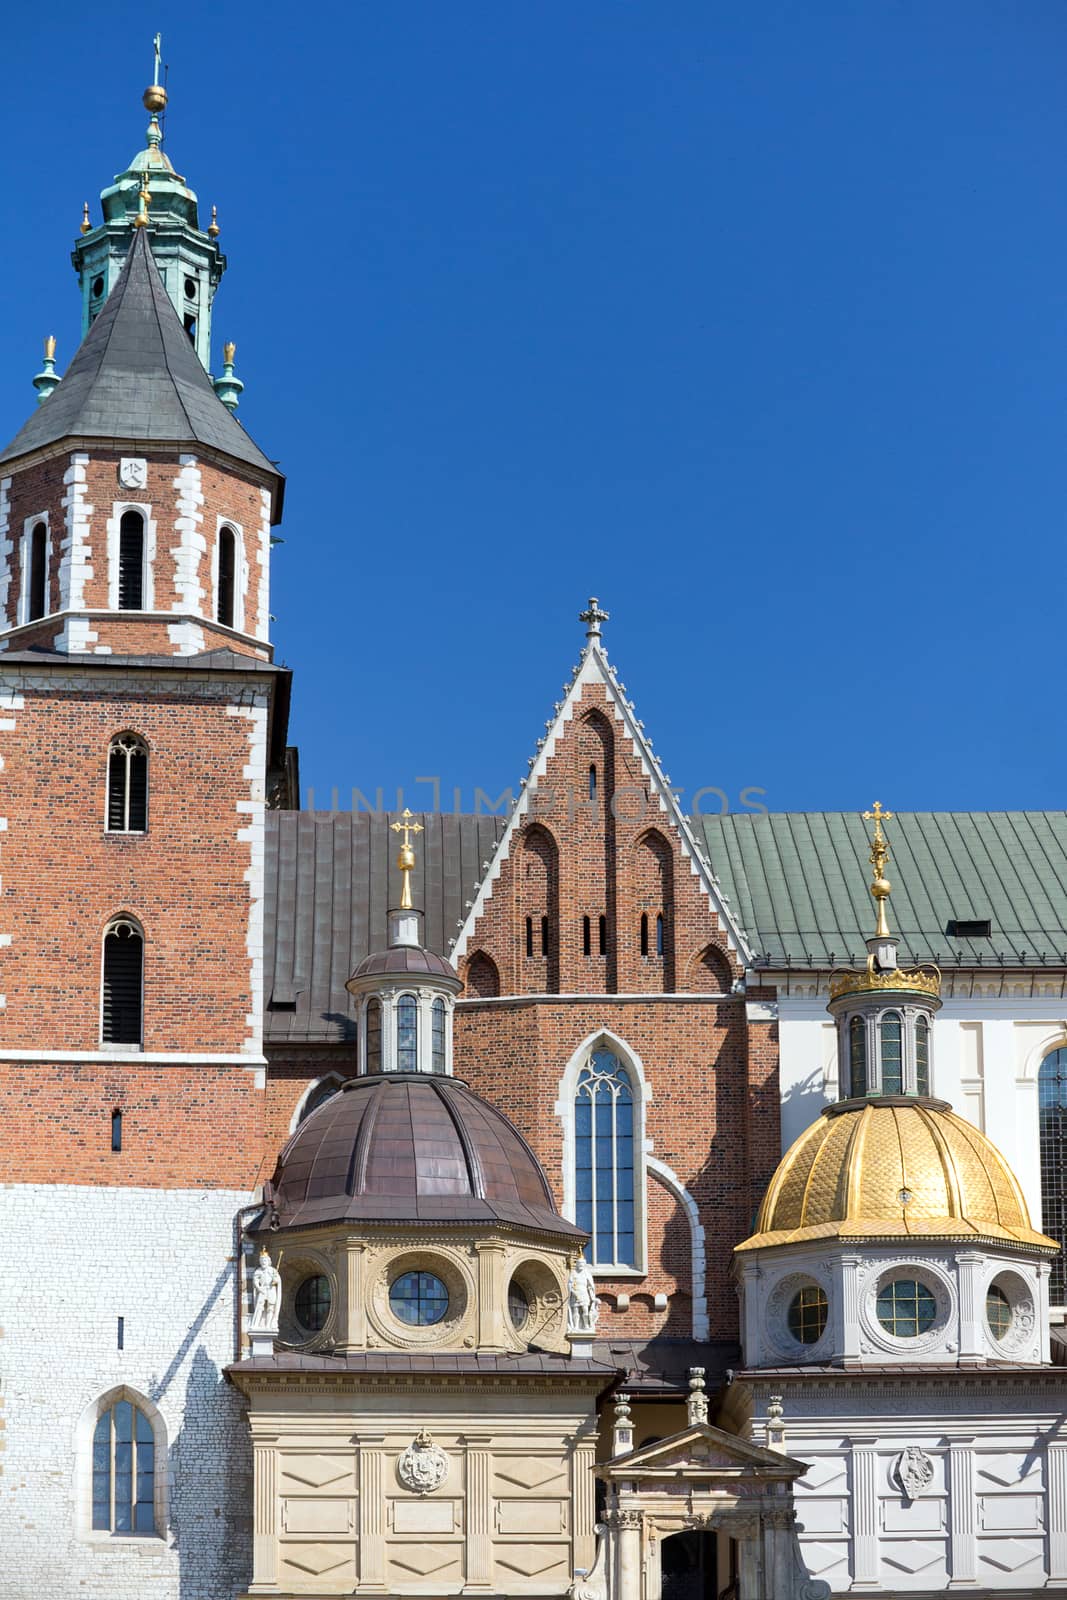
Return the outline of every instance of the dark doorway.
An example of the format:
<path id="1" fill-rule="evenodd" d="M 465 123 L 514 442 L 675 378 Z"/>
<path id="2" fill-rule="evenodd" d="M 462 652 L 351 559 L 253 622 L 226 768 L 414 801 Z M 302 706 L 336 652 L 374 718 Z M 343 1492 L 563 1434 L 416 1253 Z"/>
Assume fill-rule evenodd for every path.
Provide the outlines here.
<path id="1" fill-rule="evenodd" d="M 718 1542 L 716 1533 L 694 1530 L 672 1535 L 663 1540 L 661 1547 L 661 1600 L 719 1600 L 718 1565 Z"/>

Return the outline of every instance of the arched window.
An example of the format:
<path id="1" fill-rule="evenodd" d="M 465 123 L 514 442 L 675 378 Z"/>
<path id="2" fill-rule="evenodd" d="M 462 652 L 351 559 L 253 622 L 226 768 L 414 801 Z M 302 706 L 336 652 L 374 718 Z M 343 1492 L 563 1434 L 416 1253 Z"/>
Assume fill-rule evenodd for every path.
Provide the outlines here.
<path id="1" fill-rule="evenodd" d="M 412 995 L 402 995 L 397 1004 L 397 1069 L 402 1073 L 413 1073 L 418 1071 L 418 1009 L 416 997 Z"/>
<path id="2" fill-rule="evenodd" d="M 647 913 L 642 913 L 640 919 L 640 952 L 643 957 L 649 955 L 649 930 L 648 917 Z"/>
<path id="3" fill-rule="evenodd" d="M 533 918 L 527 915 L 526 922 L 526 954 L 527 958 L 532 958 L 534 953 Z"/>
<path id="4" fill-rule="evenodd" d="M 590 800 L 595 800 L 597 795 L 597 768 L 595 762 L 589 765 L 589 781 L 588 792 Z"/>
<path id="5" fill-rule="evenodd" d="M 862 1016 L 852 1016 L 849 1026 L 849 1051 L 850 1085 L 849 1092 L 854 1098 L 867 1094 L 867 1032 L 866 1019 Z"/>
<path id="6" fill-rule="evenodd" d="M 380 1073 L 382 1069 L 382 1017 L 380 1000 L 373 998 L 368 1001 L 366 1012 L 366 1072 L 371 1073 Z"/>
<path id="7" fill-rule="evenodd" d="M 431 1068 L 433 1073 L 443 1075 L 446 1070 L 446 1007 L 443 999 L 436 998 L 431 1009 Z"/>
<path id="8" fill-rule="evenodd" d="M 880 1022 L 881 1066 L 881 1090 L 883 1094 L 901 1094 L 903 1090 L 902 1051 L 902 1025 L 900 1013 L 885 1012 Z"/>
<path id="9" fill-rule="evenodd" d="M 224 625 L 234 627 L 236 580 L 236 534 L 232 528 L 224 526 L 219 529 L 218 540 L 217 601 L 217 620 Z"/>
<path id="10" fill-rule="evenodd" d="M 591 924 L 589 916 L 583 916 L 582 921 L 582 939 L 583 955 L 588 956 L 591 954 Z"/>
<path id="11" fill-rule="evenodd" d="M 656 955 L 661 957 L 664 953 L 665 944 L 664 933 L 664 918 L 662 914 L 657 914 L 656 921 Z"/>
<path id="12" fill-rule="evenodd" d="M 607 919 L 605 915 L 601 914 L 598 920 L 598 950 L 600 955 L 603 956 L 607 954 Z"/>
<path id="13" fill-rule="evenodd" d="M 158 1532 L 156 1518 L 156 1451 L 153 1429 L 146 1413 L 128 1399 L 119 1399 L 100 1414 L 93 1433 L 92 1450 L 92 1530 L 119 1535 L 153 1535 Z"/>
<path id="14" fill-rule="evenodd" d="M 929 1048 L 930 1030 L 928 1020 L 921 1015 L 915 1020 L 916 1093 L 922 1097 L 930 1094 Z"/>
<path id="15" fill-rule="evenodd" d="M 1067 1249 L 1067 1048 L 1058 1048 L 1043 1059 L 1038 1073 L 1039 1143 L 1041 1178 L 1042 1228 L 1045 1233 L 1059 1242 L 1062 1249 Z M 1051 1263 L 1050 1296 L 1053 1304 L 1062 1306 L 1067 1298 L 1067 1262 L 1062 1252 Z"/>
<path id="16" fill-rule="evenodd" d="M 143 741 L 136 734 L 124 733 L 113 738 L 109 749 L 107 799 L 107 832 L 145 832 L 147 828 L 147 791 L 148 751 Z"/>
<path id="17" fill-rule="evenodd" d="M 122 1109 L 114 1109 L 111 1115 L 111 1149 L 113 1153 L 121 1152 L 122 1146 Z"/>
<path id="18" fill-rule="evenodd" d="M 308 1095 L 300 1111 L 299 1121 L 303 1122 L 316 1110 L 339 1091 L 341 1084 L 335 1077 L 327 1077 L 316 1085 Z"/>
<path id="19" fill-rule="evenodd" d="M 139 928 L 130 920 L 118 919 L 108 927 L 104 938 L 101 1033 L 104 1044 L 140 1045 L 142 1041 L 143 1019 L 143 937 Z"/>
<path id="20" fill-rule="evenodd" d="M 630 1076 L 621 1061 L 609 1049 L 599 1047 L 579 1073 L 575 1104 L 576 1222 L 591 1235 L 589 1254 L 594 1265 L 637 1265 L 635 1251 L 635 1194 L 634 1099 Z"/>
<path id="21" fill-rule="evenodd" d="M 47 526 L 41 521 L 33 529 L 30 542 L 29 561 L 29 579 L 27 611 L 27 622 L 44 617 L 47 611 Z"/>
<path id="22" fill-rule="evenodd" d="M 140 512 L 128 509 L 120 518 L 118 568 L 118 608 L 122 610 L 142 610 L 144 603 L 144 519 Z"/>

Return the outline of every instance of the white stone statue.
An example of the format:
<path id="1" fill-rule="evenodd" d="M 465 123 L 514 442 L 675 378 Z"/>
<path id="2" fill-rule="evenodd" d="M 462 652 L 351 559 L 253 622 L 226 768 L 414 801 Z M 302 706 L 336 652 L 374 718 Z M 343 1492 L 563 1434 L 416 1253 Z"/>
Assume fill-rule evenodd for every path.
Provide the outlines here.
<path id="1" fill-rule="evenodd" d="M 255 1297 L 253 1313 L 250 1325 L 251 1329 L 277 1331 L 280 1309 L 282 1285 L 279 1271 L 273 1264 L 266 1248 L 260 1252 L 259 1263 L 253 1278 Z"/>
<path id="2" fill-rule="evenodd" d="M 596 1290 L 595 1280 L 583 1253 L 579 1253 L 568 1281 L 568 1332 L 589 1335 L 595 1333 L 600 1313 L 600 1305 Z"/>

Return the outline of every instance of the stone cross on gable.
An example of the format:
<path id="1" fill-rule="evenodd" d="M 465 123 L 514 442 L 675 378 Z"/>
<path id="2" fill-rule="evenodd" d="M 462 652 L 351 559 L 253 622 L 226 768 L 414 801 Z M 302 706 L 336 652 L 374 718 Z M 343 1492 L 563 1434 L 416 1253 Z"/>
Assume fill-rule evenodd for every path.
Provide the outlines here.
<path id="1" fill-rule="evenodd" d="M 597 597 L 590 597 L 587 610 L 583 611 L 579 616 L 579 620 L 586 625 L 586 634 L 587 640 L 592 641 L 599 639 L 601 632 L 601 623 L 610 620 L 610 614 L 600 607 Z"/>

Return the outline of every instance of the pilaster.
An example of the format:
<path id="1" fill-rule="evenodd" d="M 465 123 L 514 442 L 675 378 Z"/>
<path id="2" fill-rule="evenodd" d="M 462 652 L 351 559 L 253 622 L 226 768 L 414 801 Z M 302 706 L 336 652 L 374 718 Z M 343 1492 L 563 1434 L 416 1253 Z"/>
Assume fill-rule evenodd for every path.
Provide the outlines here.
<path id="1" fill-rule="evenodd" d="M 853 1438 L 850 1442 L 851 1476 L 853 1522 L 853 1590 L 879 1589 L 878 1558 L 878 1532 L 877 1455 L 873 1439 Z"/>
<path id="2" fill-rule="evenodd" d="M 339 1277 L 342 1291 L 340 1311 L 338 1349 L 343 1352 L 361 1350 L 366 1347 L 367 1341 L 364 1295 L 364 1271 L 365 1247 L 362 1242 L 346 1239 L 342 1248 Z"/>
<path id="3" fill-rule="evenodd" d="M 253 1513 L 253 1589 L 257 1592 L 270 1592 L 277 1589 L 277 1471 L 278 1453 L 275 1440 L 256 1439 L 253 1443 L 254 1502 Z"/>
<path id="4" fill-rule="evenodd" d="M 955 1438 L 950 1441 L 948 1460 L 950 1530 L 950 1587 L 974 1585 L 977 1580 L 977 1547 L 975 1513 L 974 1438 Z"/>
<path id="5" fill-rule="evenodd" d="M 503 1282 L 503 1245 L 491 1244 L 478 1244 L 479 1306 L 479 1347 L 484 1350 L 501 1350 L 506 1347 L 503 1324 L 504 1305 Z"/>
<path id="6" fill-rule="evenodd" d="M 356 1592 L 363 1590 L 382 1591 L 385 1582 L 384 1495 L 384 1435 L 365 1435 L 360 1436 L 358 1453 L 359 1465 L 359 1579 Z"/>
<path id="7" fill-rule="evenodd" d="M 981 1251 L 965 1250 L 956 1253 L 955 1260 L 958 1270 L 960 1318 L 960 1344 L 959 1353 L 961 1362 L 975 1362 L 984 1358 L 986 1350 L 984 1306 L 981 1290 L 981 1276 L 986 1259 Z"/>
<path id="8" fill-rule="evenodd" d="M 595 1521 L 595 1489 L 594 1470 L 596 1455 L 596 1437 L 577 1441 L 572 1458 L 573 1554 L 573 1567 L 576 1574 L 580 1570 L 589 1571 L 593 1566 L 596 1552 Z"/>
<path id="9" fill-rule="evenodd" d="M 1067 1586 L 1067 1442 L 1050 1442 L 1046 1448 L 1046 1469 L 1047 1523 L 1049 1535 L 1049 1581 L 1060 1586 Z"/>
<path id="10" fill-rule="evenodd" d="M 493 1576 L 491 1471 L 492 1467 L 492 1435 L 466 1437 L 466 1580 L 463 1592 L 491 1589 Z"/>

